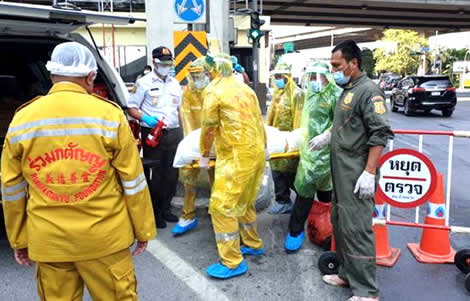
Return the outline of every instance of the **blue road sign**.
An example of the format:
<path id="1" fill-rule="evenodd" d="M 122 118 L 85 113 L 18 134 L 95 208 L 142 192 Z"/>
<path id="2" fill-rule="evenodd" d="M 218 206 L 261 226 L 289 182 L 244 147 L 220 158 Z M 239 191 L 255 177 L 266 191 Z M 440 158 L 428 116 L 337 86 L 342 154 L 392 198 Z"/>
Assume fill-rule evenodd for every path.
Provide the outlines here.
<path id="1" fill-rule="evenodd" d="M 205 11 L 206 9 L 205 4 L 205 0 L 174 0 L 174 9 L 177 16 L 179 20 L 177 21 L 180 23 L 205 23 Z"/>

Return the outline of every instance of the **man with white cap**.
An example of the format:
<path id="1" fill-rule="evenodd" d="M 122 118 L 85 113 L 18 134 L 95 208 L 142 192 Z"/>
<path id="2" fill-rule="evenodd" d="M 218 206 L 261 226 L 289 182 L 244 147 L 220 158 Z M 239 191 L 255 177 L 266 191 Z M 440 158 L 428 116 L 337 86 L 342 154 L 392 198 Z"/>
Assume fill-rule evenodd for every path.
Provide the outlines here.
<path id="1" fill-rule="evenodd" d="M 89 49 L 75 42 L 68 42 L 56 46 L 46 67 L 50 72 L 53 86 L 46 96 L 35 98 L 18 109 L 12 121 L 4 144 L 1 162 L 1 176 L 2 196 L 7 234 L 17 262 L 22 265 L 31 265 L 32 260 L 36 262 L 36 278 L 40 300 L 82 300 L 84 283 L 94 300 L 137 300 L 136 285 L 132 257 L 145 251 L 148 241 L 156 236 L 156 230 L 149 193 L 137 147 L 126 118 L 119 106 L 107 100 L 91 94 L 98 65 Z M 131 255 L 129 247 L 137 240 L 137 245 Z"/>

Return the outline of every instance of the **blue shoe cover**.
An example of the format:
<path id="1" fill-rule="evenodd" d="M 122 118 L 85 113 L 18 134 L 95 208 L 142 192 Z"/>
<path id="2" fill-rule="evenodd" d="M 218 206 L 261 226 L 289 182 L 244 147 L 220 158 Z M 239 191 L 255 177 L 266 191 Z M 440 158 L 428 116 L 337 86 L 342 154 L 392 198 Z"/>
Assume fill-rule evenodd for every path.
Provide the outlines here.
<path id="1" fill-rule="evenodd" d="M 179 223 L 175 225 L 172 231 L 172 232 L 175 236 L 177 235 L 181 235 L 189 231 L 194 228 L 198 225 L 198 219 L 196 218 L 195 217 L 194 221 L 189 224 L 185 226 L 180 226 Z"/>
<path id="2" fill-rule="evenodd" d="M 286 214 L 291 212 L 293 207 L 293 204 L 291 203 L 279 203 L 275 202 L 268 212 L 270 214 Z"/>
<path id="3" fill-rule="evenodd" d="M 291 236 L 290 232 L 289 234 L 288 232 L 285 242 L 285 247 L 286 251 L 290 252 L 294 252 L 299 250 L 301 247 L 303 243 L 303 241 L 305 237 L 305 232 L 301 232 L 300 234 L 295 237 Z"/>
<path id="4" fill-rule="evenodd" d="M 239 266 L 233 269 L 231 269 L 225 266 L 219 262 L 208 267 L 206 271 L 209 276 L 216 278 L 222 279 L 226 279 L 238 276 L 243 274 L 247 272 L 248 268 L 245 260 L 243 260 L 239 265 Z"/>
<path id="5" fill-rule="evenodd" d="M 265 253 L 265 248 L 263 247 L 259 249 L 255 249 L 244 246 L 243 245 L 240 249 L 242 255 L 250 255 L 257 256 L 264 255 Z"/>

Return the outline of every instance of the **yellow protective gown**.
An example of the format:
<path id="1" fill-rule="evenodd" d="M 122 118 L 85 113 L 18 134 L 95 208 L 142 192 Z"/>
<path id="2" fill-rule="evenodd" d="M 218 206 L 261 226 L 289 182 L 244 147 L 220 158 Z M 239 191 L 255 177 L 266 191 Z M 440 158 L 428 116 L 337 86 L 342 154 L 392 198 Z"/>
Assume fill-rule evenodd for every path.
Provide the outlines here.
<path id="1" fill-rule="evenodd" d="M 246 212 L 247 207 L 255 201 L 264 169 L 264 150 L 266 142 L 266 136 L 257 97 L 251 89 L 246 85 L 237 81 L 233 76 L 216 78 L 206 87 L 203 111 L 203 121 L 201 132 L 200 150 L 204 156 L 208 156 L 214 140 L 216 145 L 217 163 L 215 171 L 215 181 L 212 191 L 209 212 L 218 212 L 225 215 L 234 217 L 243 216 Z"/>
<path id="2" fill-rule="evenodd" d="M 218 55 L 210 63 L 215 67 L 207 69 L 217 76 L 205 90 L 200 145 L 200 150 L 202 155 L 208 158 L 214 139 L 216 146 L 217 162 L 215 170 L 215 181 L 212 188 L 209 210 L 213 225 L 221 263 L 231 269 L 236 268 L 243 260 L 240 250 L 240 238 L 246 246 L 255 249 L 263 248 L 263 243 L 257 232 L 255 202 L 262 178 L 265 164 L 264 153 L 266 137 L 261 113 L 256 95 L 248 86 L 236 80 L 232 73 L 231 59 L 226 55 Z"/>
<path id="3" fill-rule="evenodd" d="M 274 83 L 274 91 L 271 104 L 267 115 L 266 122 L 268 126 L 272 126 L 282 131 L 292 131 L 299 128 L 302 114 L 304 99 L 304 93 L 294 82 L 290 74 L 284 74 L 287 81 L 285 87 L 280 90 Z M 296 173 L 298 164 L 298 159 L 279 159 L 271 162 L 270 165 L 273 171 Z"/>
<path id="4" fill-rule="evenodd" d="M 197 89 L 195 86 L 191 76 L 187 76 L 188 83 L 183 92 L 182 103 L 180 109 L 180 115 L 182 123 L 184 135 L 185 136 L 191 132 L 201 127 L 201 117 L 204 98 L 203 97 L 203 89 Z M 195 204 L 197 191 L 197 181 L 200 170 L 196 168 L 194 169 L 188 169 L 182 168 L 180 170 L 183 182 L 184 190 L 184 201 L 182 219 L 187 220 L 191 220 L 195 218 L 196 214 L 196 208 Z M 211 186 L 214 179 L 214 169 L 209 169 L 209 180 Z M 196 65 L 198 68 L 198 59 L 190 66 Z"/>
<path id="5" fill-rule="evenodd" d="M 63 82 L 54 85 L 47 96 L 40 97 L 19 109 L 10 126 L 3 148 L 1 163 L 1 176 L 5 221 L 9 242 L 14 249 L 28 248 L 31 260 L 42 262 L 73 262 L 101 258 L 128 248 L 135 240 L 146 241 L 157 236 L 151 201 L 136 143 L 124 114 L 117 105 L 89 94 L 81 86 L 71 83 Z"/>

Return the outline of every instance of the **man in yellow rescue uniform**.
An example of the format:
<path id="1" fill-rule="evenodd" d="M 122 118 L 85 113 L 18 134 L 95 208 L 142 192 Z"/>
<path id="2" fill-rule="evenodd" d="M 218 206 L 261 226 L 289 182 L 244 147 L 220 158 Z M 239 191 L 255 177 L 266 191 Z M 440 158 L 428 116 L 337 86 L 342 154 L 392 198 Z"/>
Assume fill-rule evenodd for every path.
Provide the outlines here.
<path id="1" fill-rule="evenodd" d="M 196 60 L 191 64 L 187 78 L 188 82 L 183 91 L 182 104 L 180 108 L 180 116 L 185 137 L 191 132 L 201 127 L 201 115 L 203 103 L 203 92 L 205 88 L 209 83 L 209 78 L 204 68 L 204 57 Z M 184 186 L 184 199 L 183 212 L 177 224 L 172 231 L 174 235 L 181 235 L 196 227 L 198 223 L 196 216 L 196 204 L 197 182 L 200 169 L 186 169 L 184 168 L 180 170 Z M 208 173 L 209 175 L 209 184 L 212 185 L 214 178 L 214 169 L 210 169 Z"/>
<path id="2" fill-rule="evenodd" d="M 255 202 L 264 171 L 266 136 L 258 100 L 254 92 L 245 84 L 240 82 L 233 76 L 232 63 L 229 55 L 219 54 L 213 57 L 206 56 L 206 66 L 210 74 L 212 81 L 205 90 L 200 141 L 201 158 L 200 163 L 201 168 L 208 168 L 210 150 L 215 139 L 217 161 L 215 169 L 215 181 L 212 188 L 209 210 L 213 224 L 217 246 L 221 261 L 208 267 L 207 272 L 209 276 L 225 279 L 240 275 L 247 271 L 247 265 L 242 255 L 264 255 L 263 243 L 257 232 Z M 240 249 L 240 235 L 244 246 Z"/>
<path id="3" fill-rule="evenodd" d="M 147 241 L 157 236 L 151 201 L 137 147 L 126 118 L 122 111 L 116 104 L 91 94 L 97 71 L 96 61 L 89 49 L 75 42 L 68 42 L 56 46 L 47 65 L 53 85 L 47 96 L 39 97 L 19 108 L 11 123 L 5 140 L 1 161 L 1 179 L 5 220 L 8 238 L 18 264 L 30 265 L 32 260 L 36 262 L 36 276 L 39 296 L 42 301 L 81 300 L 85 284 L 93 300 L 137 300 L 135 274 L 129 247 L 137 240 L 137 246 L 131 255 L 138 255 L 146 249 Z"/>
<path id="4" fill-rule="evenodd" d="M 292 131 L 300 127 L 301 114 L 303 109 L 304 97 L 304 93 L 295 83 L 292 77 L 291 66 L 283 62 L 279 62 L 272 73 L 272 80 L 274 87 L 274 91 L 271 104 L 267 116 L 266 121 L 268 126 L 272 126 L 282 131 Z M 291 189 L 295 191 L 294 183 L 299 160 L 297 159 L 277 159 L 270 163 L 274 182 L 276 201 L 269 211 L 270 214 L 283 214 L 291 212 L 293 206 L 291 200 Z"/>

